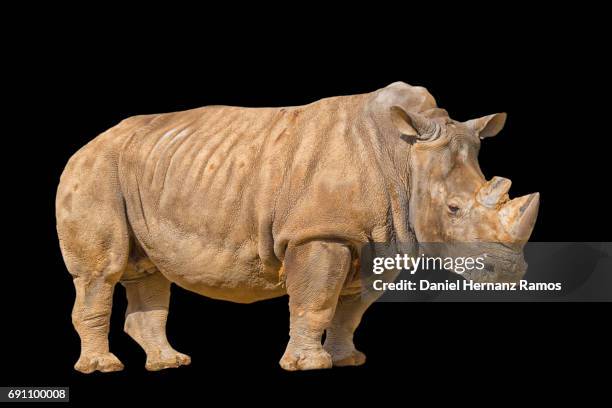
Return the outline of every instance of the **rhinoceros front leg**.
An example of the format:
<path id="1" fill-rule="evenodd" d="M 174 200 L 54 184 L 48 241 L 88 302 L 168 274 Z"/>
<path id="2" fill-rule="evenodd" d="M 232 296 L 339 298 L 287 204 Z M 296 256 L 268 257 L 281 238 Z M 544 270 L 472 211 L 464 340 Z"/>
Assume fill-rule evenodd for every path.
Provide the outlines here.
<path id="1" fill-rule="evenodd" d="M 155 273 L 134 280 L 122 281 L 123 286 L 125 287 L 128 300 L 124 329 L 144 350 L 147 356 L 145 368 L 151 371 L 156 371 L 167 368 L 177 367 L 190 364 L 191 360 L 189 356 L 178 352 L 171 347 L 166 336 L 166 325 L 170 295 L 170 282 L 157 270 Z"/>
<path id="2" fill-rule="evenodd" d="M 286 284 L 289 297 L 290 319 L 290 339 L 285 352 L 280 361 L 281 367 L 289 371 L 332 368 L 332 359 L 329 353 L 324 350 L 321 341 L 323 332 L 330 324 L 335 312 L 339 294 L 351 264 L 351 253 L 348 247 L 340 243 L 321 241 L 315 241 L 288 248 L 285 259 Z"/>
<path id="3" fill-rule="evenodd" d="M 353 342 L 353 335 L 361 320 L 363 314 L 373 301 L 363 299 L 360 294 L 346 296 L 340 296 L 334 317 L 330 326 L 326 332 L 326 337 L 324 345 L 324 349 L 329 352 L 332 357 L 334 366 L 355 366 L 364 364 L 366 360 L 366 355 L 356 349 Z"/>

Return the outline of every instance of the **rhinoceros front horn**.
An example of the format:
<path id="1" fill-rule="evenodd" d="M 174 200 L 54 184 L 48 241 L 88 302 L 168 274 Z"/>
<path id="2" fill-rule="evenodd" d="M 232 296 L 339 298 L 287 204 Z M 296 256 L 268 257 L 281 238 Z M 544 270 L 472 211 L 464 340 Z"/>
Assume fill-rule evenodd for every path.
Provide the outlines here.
<path id="1" fill-rule="evenodd" d="M 501 177 L 494 177 L 482 186 L 478 192 L 477 197 L 478 202 L 483 205 L 490 208 L 495 208 L 497 204 L 507 199 L 507 194 L 511 186 L 511 182 L 509 179 Z"/>
<path id="2" fill-rule="evenodd" d="M 505 229 L 512 237 L 514 242 L 522 245 L 528 241 L 536 221 L 539 205 L 539 193 L 534 193 L 510 200 L 502 206 L 499 211 L 500 220 Z"/>

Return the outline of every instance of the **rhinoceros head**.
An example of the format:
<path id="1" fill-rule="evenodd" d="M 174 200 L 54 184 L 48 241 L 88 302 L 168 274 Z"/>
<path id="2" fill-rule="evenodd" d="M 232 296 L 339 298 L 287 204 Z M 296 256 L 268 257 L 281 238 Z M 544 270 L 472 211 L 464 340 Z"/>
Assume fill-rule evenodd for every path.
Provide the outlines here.
<path id="1" fill-rule="evenodd" d="M 409 155 L 411 175 L 409 221 L 420 243 L 437 243 L 439 256 L 457 256 L 457 244 L 466 251 L 465 243 L 476 253 L 486 253 L 486 269 L 466 272 L 464 277 L 478 281 L 515 281 L 522 278 L 526 270 L 522 249 L 530 236 L 536 220 L 540 195 L 536 193 L 512 199 L 507 195 L 512 181 L 502 177 L 495 177 L 487 181 L 480 169 L 477 158 L 482 139 L 496 135 L 503 128 L 506 118 L 505 114 L 495 114 L 461 123 L 444 116 L 410 112 L 398 106 L 393 106 L 390 113 L 394 125 L 411 146 Z"/>

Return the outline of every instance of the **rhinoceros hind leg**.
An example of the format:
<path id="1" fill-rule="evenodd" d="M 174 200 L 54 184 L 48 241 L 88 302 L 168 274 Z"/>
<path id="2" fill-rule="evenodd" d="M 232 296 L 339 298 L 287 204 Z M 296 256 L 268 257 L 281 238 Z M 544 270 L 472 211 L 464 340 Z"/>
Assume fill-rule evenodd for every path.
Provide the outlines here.
<path id="1" fill-rule="evenodd" d="M 166 325 L 170 295 L 170 282 L 157 270 L 152 274 L 132 280 L 122 281 L 127 293 L 128 301 L 124 330 L 143 348 L 146 353 L 147 357 L 145 366 L 147 370 L 156 371 L 190 364 L 191 360 L 189 356 L 178 352 L 171 347 L 166 336 Z"/>
<path id="2" fill-rule="evenodd" d="M 56 222 L 59 241 L 66 266 L 72 276 L 76 291 L 76 298 L 72 314 L 73 323 L 81 339 L 81 355 L 74 368 L 88 374 L 96 370 L 105 372 L 122 370 L 123 364 L 109 351 L 108 336 L 114 285 L 118 282 L 126 267 L 129 249 L 129 235 L 124 201 L 119 186 L 117 165 L 118 149 L 107 136 L 94 140 L 76 153 L 69 161 L 61 176 L 56 198 Z"/>
<path id="3" fill-rule="evenodd" d="M 72 314 L 73 324 L 81 339 L 81 352 L 80 357 L 74 367 L 78 371 L 88 374 L 95 371 L 108 372 L 119 371 L 124 368 L 120 360 L 113 354 L 109 352 L 108 336 L 114 283 L 108 281 L 102 276 L 92 276 L 91 278 L 75 277 L 74 282 L 76 290 L 76 299 Z"/>
<path id="4" fill-rule="evenodd" d="M 332 368 L 332 357 L 323 347 L 321 343 L 322 334 L 332 321 L 340 291 L 343 285 L 351 263 L 351 253 L 348 247 L 338 242 L 314 241 L 298 246 L 289 248 L 286 254 L 285 263 L 287 291 L 289 295 L 290 321 L 290 339 L 285 352 L 280 362 L 281 367 L 290 371 Z"/>
<path id="5" fill-rule="evenodd" d="M 334 317 L 330 326 L 326 332 L 326 337 L 324 345 L 324 349 L 329 352 L 332 357 L 334 366 L 356 366 L 364 364 L 366 360 L 366 355 L 356 349 L 353 342 L 353 335 L 361 320 L 363 314 L 371 302 L 365 301 L 364 301 L 359 294 L 348 296 L 340 296 Z"/>

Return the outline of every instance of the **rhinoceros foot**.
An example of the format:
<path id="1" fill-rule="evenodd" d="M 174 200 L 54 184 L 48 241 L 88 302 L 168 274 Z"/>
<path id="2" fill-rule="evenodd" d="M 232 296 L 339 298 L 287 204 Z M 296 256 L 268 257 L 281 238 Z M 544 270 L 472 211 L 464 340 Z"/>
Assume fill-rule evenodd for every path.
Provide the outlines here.
<path id="1" fill-rule="evenodd" d="M 168 368 L 176 368 L 185 365 L 189 365 L 191 362 L 191 358 L 187 355 L 176 351 L 176 350 L 171 349 L 169 350 L 165 350 L 159 353 L 149 353 L 147 357 L 145 368 L 150 371 L 157 371 L 162 370 Z"/>
<path id="2" fill-rule="evenodd" d="M 87 374 L 92 373 L 96 370 L 102 372 L 108 372 L 121 371 L 124 367 L 121 361 L 112 353 L 108 352 L 108 353 L 95 354 L 91 355 L 81 355 L 74 367 L 77 371 Z"/>
<path id="3" fill-rule="evenodd" d="M 290 371 L 324 369 L 328 369 L 332 367 L 332 359 L 329 353 L 326 352 L 322 347 L 318 349 L 304 349 L 300 350 L 289 346 L 279 363 L 282 368 L 288 371 Z"/>
<path id="4" fill-rule="evenodd" d="M 347 366 L 356 366 L 363 365 L 366 361 L 366 355 L 362 352 L 357 350 L 353 350 L 353 352 L 347 356 L 336 356 L 332 354 L 333 365 L 338 367 Z"/>

